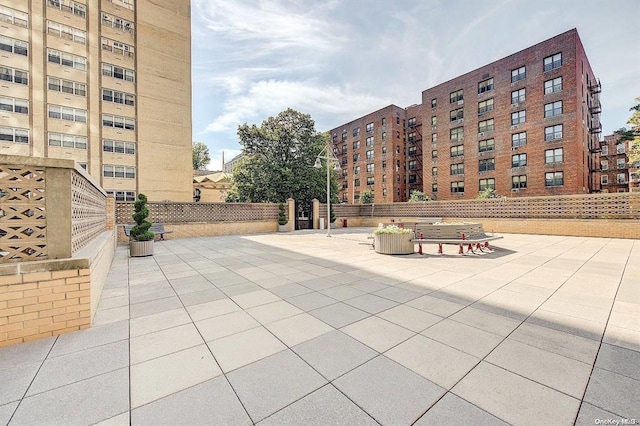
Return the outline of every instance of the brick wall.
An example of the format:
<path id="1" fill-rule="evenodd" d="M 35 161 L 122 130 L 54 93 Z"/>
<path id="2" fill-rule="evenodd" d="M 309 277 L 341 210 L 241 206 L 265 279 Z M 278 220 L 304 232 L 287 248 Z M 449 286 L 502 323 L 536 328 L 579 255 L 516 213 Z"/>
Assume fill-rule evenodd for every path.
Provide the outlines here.
<path id="1" fill-rule="evenodd" d="M 17 268 L 15 274 L 0 275 L 0 347 L 64 333 L 90 327 L 91 319 L 90 286 L 90 269 L 76 269 L 55 271 L 20 273 Z"/>

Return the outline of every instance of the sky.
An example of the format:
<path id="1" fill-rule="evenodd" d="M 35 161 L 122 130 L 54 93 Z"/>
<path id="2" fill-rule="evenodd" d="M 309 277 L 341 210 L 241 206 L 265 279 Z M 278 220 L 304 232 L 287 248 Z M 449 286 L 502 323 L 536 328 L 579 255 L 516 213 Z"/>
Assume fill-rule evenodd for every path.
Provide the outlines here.
<path id="1" fill-rule="evenodd" d="M 603 136 L 627 124 L 635 98 L 640 97 L 640 40 L 636 25 L 640 10 L 640 0 L 238 0 L 192 0 L 192 78 L 193 140 L 207 144 L 212 159 L 208 170 L 220 170 L 223 150 L 226 162 L 241 151 L 236 132 L 243 123 L 259 124 L 289 107 L 312 116 L 318 131 L 325 131 L 391 104 L 404 107 L 421 102 L 422 91 L 576 27 L 594 72 L 602 82 Z"/>

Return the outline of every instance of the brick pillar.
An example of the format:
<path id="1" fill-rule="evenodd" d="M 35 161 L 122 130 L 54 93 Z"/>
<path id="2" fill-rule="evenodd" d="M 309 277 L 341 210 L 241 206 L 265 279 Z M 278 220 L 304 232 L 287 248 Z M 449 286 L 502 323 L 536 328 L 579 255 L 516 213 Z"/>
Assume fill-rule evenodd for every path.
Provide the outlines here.
<path id="1" fill-rule="evenodd" d="M 288 228 L 288 231 L 294 231 L 295 229 L 295 221 L 297 220 L 295 208 L 295 200 L 291 198 L 289 198 L 288 200 L 287 198 L 288 212 L 288 218 L 289 220 L 287 224 Z"/>
<path id="2" fill-rule="evenodd" d="M 315 199 L 313 201 L 312 199 L 313 219 L 313 229 L 319 229 L 319 214 L 320 216 L 319 210 L 320 204 L 319 200 Z M 328 224 L 325 225 L 328 226 Z M 326 217 L 325 220 L 326 222 Z"/>

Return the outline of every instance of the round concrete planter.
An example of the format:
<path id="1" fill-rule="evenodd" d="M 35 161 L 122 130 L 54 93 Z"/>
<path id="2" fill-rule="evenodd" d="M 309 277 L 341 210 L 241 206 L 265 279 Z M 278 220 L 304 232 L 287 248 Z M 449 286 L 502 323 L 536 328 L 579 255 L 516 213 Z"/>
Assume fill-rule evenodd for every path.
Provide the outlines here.
<path id="1" fill-rule="evenodd" d="M 154 240 L 148 241 L 130 241 L 130 257 L 139 257 L 150 256 L 154 254 L 153 246 Z"/>
<path id="2" fill-rule="evenodd" d="M 382 254 L 393 254 L 397 255 L 406 254 L 414 254 L 414 244 L 412 240 L 414 236 L 413 232 L 406 234 L 374 234 L 374 243 L 376 252 Z"/>
<path id="3" fill-rule="evenodd" d="M 278 232 L 288 232 L 288 226 L 287 224 L 283 225 L 278 224 Z"/>

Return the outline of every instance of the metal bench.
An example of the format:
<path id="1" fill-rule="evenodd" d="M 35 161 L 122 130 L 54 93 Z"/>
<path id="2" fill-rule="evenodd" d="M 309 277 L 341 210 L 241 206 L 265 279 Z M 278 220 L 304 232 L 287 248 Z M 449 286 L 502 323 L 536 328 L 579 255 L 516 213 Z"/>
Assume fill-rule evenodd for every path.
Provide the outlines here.
<path id="1" fill-rule="evenodd" d="M 414 242 L 419 244 L 419 254 L 423 254 L 422 247 L 423 243 L 438 243 L 438 254 L 443 254 L 442 244 L 455 244 L 459 245 L 459 254 L 465 254 L 464 247 L 466 244 L 467 248 L 466 253 L 470 253 L 476 254 L 476 249 L 480 252 L 492 252 L 488 242 L 503 238 L 502 236 L 486 235 L 481 223 L 438 224 L 416 223 L 414 230 L 415 235 Z"/>
<path id="2" fill-rule="evenodd" d="M 149 230 L 155 234 L 160 236 L 159 240 L 164 240 L 164 234 L 172 233 L 174 231 L 169 231 L 165 230 L 164 225 L 165 224 L 159 223 L 152 223 L 152 224 Z M 136 225 L 126 224 L 124 225 L 123 226 L 125 235 L 130 238 L 130 230 Z"/>

